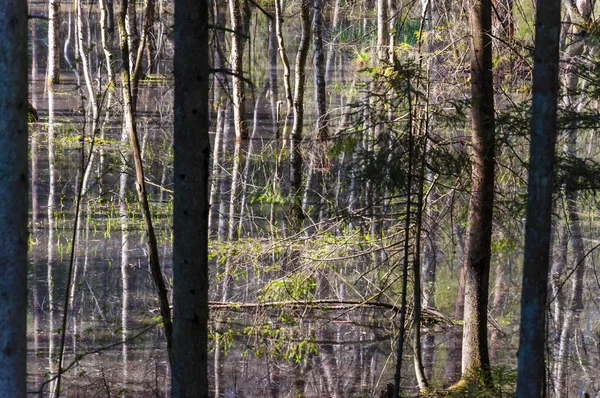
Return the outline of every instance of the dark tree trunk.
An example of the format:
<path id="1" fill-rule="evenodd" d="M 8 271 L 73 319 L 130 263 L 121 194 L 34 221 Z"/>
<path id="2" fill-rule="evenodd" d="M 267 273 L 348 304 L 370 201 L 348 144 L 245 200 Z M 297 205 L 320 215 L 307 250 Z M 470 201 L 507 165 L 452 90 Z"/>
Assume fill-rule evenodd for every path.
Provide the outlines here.
<path id="1" fill-rule="evenodd" d="M 545 341 L 546 327 L 545 323 L 551 229 L 553 173 L 556 135 L 556 120 L 558 85 L 560 18 L 561 2 L 557 0 L 537 0 L 537 6 L 533 80 L 533 103 L 531 125 L 530 160 L 522 293 L 521 304 L 520 339 L 518 361 L 517 396 L 536 398 L 542 396 L 545 368 Z"/>
<path id="2" fill-rule="evenodd" d="M 302 177 L 303 159 L 300 147 L 302 141 L 304 117 L 304 96 L 306 76 L 305 75 L 306 62 L 309 48 L 311 32 L 310 25 L 310 0 L 302 0 L 301 9 L 301 13 L 302 35 L 296 59 L 295 72 L 295 86 L 293 103 L 294 111 L 294 121 L 292 129 L 291 151 L 291 179 L 290 183 L 291 195 L 291 206 L 290 210 L 294 231 L 300 230 L 305 216 L 302 209 Z"/>
<path id="3" fill-rule="evenodd" d="M 3 237 L 0 241 L 0 340 L 0 396 L 22 398 L 26 397 L 26 369 L 27 347 L 26 329 L 27 313 L 27 269 L 28 231 L 27 227 L 28 209 L 28 141 L 27 114 L 28 110 L 27 89 L 27 3 L 19 0 L 5 0 L 0 3 L 0 82 L 0 147 L 2 152 L 0 166 L 0 226 Z"/>
<path id="4" fill-rule="evenodd" d="M 174 280 L 173 299 L 174 305 L 172 379 L 172 397 L 208 397 L 207 344 L 208 302 L 208 176 L 210 151 L 208 98 L 209 100 L 208 0 L 177 0 L 175 4 L 175 54 L 174 63 L 175 83 L 174 170 L 175 176 L 173 230 L 173 276 Z"/>

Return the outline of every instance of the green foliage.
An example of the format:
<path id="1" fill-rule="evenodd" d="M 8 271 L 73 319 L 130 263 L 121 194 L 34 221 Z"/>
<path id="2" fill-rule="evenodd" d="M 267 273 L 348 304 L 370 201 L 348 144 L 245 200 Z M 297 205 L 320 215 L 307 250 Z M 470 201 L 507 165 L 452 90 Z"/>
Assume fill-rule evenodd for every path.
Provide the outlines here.
<path id="1" fill-rule="evenodd" d="M 256 326 L 249 326 L 244 330 L 244 334 L 252 338 L 253 344 L 248 347 L 252 348 L 257 356 L 266 355 L 282 358 L 287 361 L 292 361 L 298 363 L 305 361 L 312 355 L 318 354 L 318 345 L 313 334 L 306 336 L 301 336 L 301 329 L 267 324 Z"/>
<path id="2" fill-rule="evenodd" d="M 481 370 L 474 371 L 447 391 L 432 393 L 431 397 L 449 397 L 490 398 L 488 397 L 503 398 L 514 397 L 516 387 L 517 373 L 516 369 L 503 366 L 498 367 L 493 367 L 491 371 L 492 375 L 492 387 L 486 385 L 484 372 Z"/>
<path id="3" fill-rule="evenodd" d="M 270 281 L 263 289 L 259 297 L 262 302 L 271 301 L 300 300 L 306 300 L 311 298 L 315 291 L 316 287 L 316 281 L 314 277 L 298 272 L 282 278 Z"/>

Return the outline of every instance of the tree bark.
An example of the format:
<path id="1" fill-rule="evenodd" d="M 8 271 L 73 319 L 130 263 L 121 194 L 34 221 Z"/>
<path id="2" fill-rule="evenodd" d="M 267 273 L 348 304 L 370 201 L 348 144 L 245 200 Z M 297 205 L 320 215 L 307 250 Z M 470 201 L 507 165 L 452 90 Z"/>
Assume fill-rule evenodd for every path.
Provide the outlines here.
<path id="1" fill-rule="evenodd" d="M 60 33 L 60 27 L 61 23 L 60 18 L 60 4 L 61 0 L 49 0 L 48 17 L 49 17 L 48 34 L 48 45 L 47 78 L 49 85 L 58 84 L 60 83 L 60 50 L 61 46 Z"/>
<path id="2" fill-rule="evenodd" d="M 388 13 L 388 0 L 377 0 L 377 53 L 378 61 L 387 61 L 388 57 Z"/>
<path id="3" fill-rule="evenodd" d="M 306 77 L 305 73 L 306 63 L 309 48 L 311 32 L 310 25 L 310 8 L 311 4 L 310 0 L 302 0 L 301 7 L 301 18 L 302 34 L 296 58 L 295 73 L 295 85 L 293 102 L 294 114 L 294 120 L 292 130 L 291 151 L 291 170 L 290 193 L 291 197 L 290 214 L 292 221 L 293 231 L 298 232 L 302 227 L 303 221 L 305 217 L 302 208 L 302 178 L 303 158 L 300 148 L 302 141 L 304 118 L 304 96 Z"/>
<path id="4" fill-rule="evenodd" d="M 315 98 L 316 102 L 317 138 L 321 141 L 328 140 L 327 103 L 325 73 L 325 60 L 323 44 L 323 22 L 322 17 L 324 0 L 314 0 L 313 27 L 314 66 L 315 70 Z"/>
<path id="5" fill-rule="evenodd" d="M 289 60 L 286 51 L 282 28 L 284 20 L 281 0 L 275 0 L 275 8 L 276 18 L 275 29 L 277 38 L 279 55 L 282 61 L 283 71 L 284 94 L 286 99 L 286 113 L 283 120 L 283 127 L 281 131 L 281 136 L 282 140 L 279 154 L 277 159 L 275 175 L 279 186 L 282 191 L 285 191 L 285 185 L 283 167 L 283 156 L 287 145 L 288 135 L 287 131 L 288 127 L 288 120 L 293 108 L 293 100 L 290 79 L 291 74 Z M 278 124 L 278 128 L 277 132 L 279 132 L 279 122 Z"/>
<path id="6" fill-rule="evenodd" d="M 207 339 L 208 309 L 208 184 L 210 151 L 209 132 L 209 69 L 208 0 L 177 0 L 175 4 L 175 57 L 174 61 L 175 89 L 174 172 L 175 176 L 173 244 L 174 312 L 172 380 L 172 397 L 208 397 Z"/>
<path id="7" fill-rule="evenodd" d="M 243 17 L 243 12 L 247 12 L 247 0 L 229 0 L 230 13 L 232 30 L 234 31 L 231 41 L 231 51 L 230 55 L 233 75 L 232 79 L 234 116 L 234 123 L 236 134 L 236 139 L 243 140 L 248 139 L 249 133 L 246 117 L 246 106 L 243 76 L 243 56 L 245 36 Z"/>
<path id="8" fill-rule="evenodd" d="M 2 152 L 0 166 L 0 226 L 3 237 L 0 241 L 0 318 L 0 397 L 26 398 L 26 369 L 27 347 L 26 329 L 27 313 L 27 269 L 28 231 L 27 227 L 28 209 L 28 138 L 27 115 L 28 110 L 27 87 L 27 3 L 19 0 L 7 0 L 0 3 L 0 94 L 0 147 Z"/>
<path id="9" fill-rule="evenodd" d="M 465 292 L 462 358 L 462 376 L 465 381 L 472 372 L 483 371 L 485 385 L 492 384 L 487 337 L 487 313 L 494 193 L 494 172 L 495 130 L 492 63 L 491 22 L 491 0 L 476 0 L 471 3 L 470 14 L 470 22 L 472 38 L 471 45 L 472 140 L 472 188 L 469 209 L 469 221 L 466 240 L 466 254 L 463 266 L 465 270 Z"/>

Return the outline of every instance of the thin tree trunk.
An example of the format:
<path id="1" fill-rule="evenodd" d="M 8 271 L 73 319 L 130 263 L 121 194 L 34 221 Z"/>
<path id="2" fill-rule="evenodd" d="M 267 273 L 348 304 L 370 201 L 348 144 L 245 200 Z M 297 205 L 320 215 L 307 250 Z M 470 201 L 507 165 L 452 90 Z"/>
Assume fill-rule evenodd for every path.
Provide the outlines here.
<path id="1" fill-rule="evenodd" d="M 508 302 L 510 290 L 510 272 L 512 265 L 512 260 L 509 254 L 506 258 L 501 258 L 496 268 L 495 280 L 491 306 L 492 310 L 492 315 L 496 320 L 503 316 Z M 498 354 L 502 352 L 504 348 L 501 344 L 500 340 L 504 332 L 495 327 L 490 334 L 490 356 L 492 361 L 494 361 L 498 358 Z"/>
<path id="2" fill-rule="evenodd" d="M 413 169 L 414 149 L 413 118 L 411 84 L 412 83 L 408 82 L 408 101 L 409 107 L 408 116 L 409 118 L 407 130 L 408 134 L 408 168 L 406 185 L 407 189 L 406 207 L 405 208 L 403 256 L 401 291 L 401 305 L 397 343 L 396 350 L 396 362 L 394 379 L 393 398 L 399 398 L 400 394 L 400 388 L 405 339 L 405 329 L 407 306 L 407 292 L 410 249 L 410 234 L 412 218 L 411 216 L 412 202 Z"/>
<path id="3" fill-rule="evenodd" d="M 377 53 L 378 61 L 387 61 L 388 57 L 388 0 L 377 0 Z"/>
<path id="4" fill-rule="evenodd" d="M 576 269 L 571 292 L 563 320 L 559 343 L 559 349 L 556 360 L 557 365 L 556 374 L 555 393 L 558 398 L 567 397 L 566 384 L 567 363 L 569 356 L 568 346 L 573 331 L 579 326 L 579 315 L 583 307 L 582 298 L 585 267 L 584 247 L 577 203 L 578 197 L 572 181 L 567 181 L 565 188 L 565 193 L 567 204 L 567 209 L 571 233 L 571 241 L 573 246 L 574 262 Z M 591 21 L 592 1 L 585 0 L 580 2 L 566 4 L 566 10 L 571 22 L 566 31 L 572 33 L 572 38 L 566 50 L 569 66 L 565 78 L 566 91 L 564 99 L 567 109 L 573 112 L 579 112 L 582 105 L 578 103 L 579 70 L 577 63 L 586 50 L 586 28 Z M 571 158 L 575 158 L 577 149 L 577 136 L 578 130 L 576 121 L 572 121 L 567 127 L 567 153 Z"/>
<path id="5" fill-rule="evenodd" d="M 416 235 L 414 244 L 415 250 L 413 261 L 413 346 L 413 354 L 415 373 L 420 391 L 423 393 L 429 389 L 429 383 L 426 377 L 423 363 L 421 347 L 422 288 L 421 283 L 421 245 L 422 223 L 422 217 L 424 209 L 426 150 L 427 135 L 421 137 L 420 150 L 417 159 L 420 160 L 419 171 L 417 185 L 417 211 L 415 219 L 415 233 Z"/>
<path id="6" fill-rule="evenodd" d="M 427 203 L 425 207 L 427 221 L 426 222 L 427 233 L 423 245 L 423 307 L 435 307 L 436 281 L 436 274 L 438 257 L 437 253 L 438 235 L 439 211 L 437 207 L 438 195 L 436 187 L 432 187 L 427 199 Z"/>
<path id="7" fill-rule="evenodd" d="M 49 0 L 48 17 L 49 17 L 48 32 L 48 43 L 47 74 L 48 84 L 51 85 L 60 83 L 60 50 L 61 46 L 60 33 L 60 27 L 61 23 L 60 16 L 60 6 L 61 0 Z"/>
<path id="8" fill-rule="evenodd" d="M 259 115 L 258 111 L 264 98 L 268 92 L 269 86 L 269 82 L 267 80 L 258 96 L 254 107 L 253 126 L 247 153 L 245 159 L 245 164 L 243 168 L 243 172 L 241 175 L 241 196 L 239 218 L 237 229 L 241 235 L 243 231 L 244 219 L 246 210 L 248 190 L 248 182 L 252 177 L 253 169 L 254 143 L 255 142 L 258 129 L 258 119 Z"/>
<path id="9" fill-rule="evenodd" d="M 125 27 L 125 17 L 127 13 L 128 0 L 122 0 L 118 21 L 120 37 L 120 43 L 123 66 L 121 70 L 122 90 L 124 105 L 125 128 L 127 130 L 135 166 L 136 182 L 136 188 L 143 216 L 149 256 L 150 271 L 157 291 L 165 334 L 169 359 L 170 361 L 172 356 L 172 330 L 171 311 L 169 305 L 167 289 L 160 264 L 156 237 L 153 226 L 152 217 L 146 191 L 144 173 L 136 127 L 131 99 L 131 92 L 128 36 Z"/>
<path id="10" fill-rule="evenodd" d="M 47 258 L 47 278 L 48 300 L 48 369 L 51 375 L 54 373 L 55 366 L 54 353 L 54 335 L 55 331 L 54 324 L 54 296 L 53 292 L 54 286 L 53 272 L 54 260 L 55 230 L 55 220 L 54 216 L 56 177 L 55 164 L 55 132 L 54 117 L 55 113 L 54 104 L 54 85 L 49 85 L 48 96 L 48 126 L 47 139 L 48 161 L 48 183 L 49 189 L 48 193 L 47 212 L 48 245 Z M 49 386 L 50 396 L 53 397 L 55 383 L 51 382 Z"/>
<path id="11" fill-rule="evenodd" d="M 556 343 L 560 338 L 560 332 L 563 321 L 565 298 L 564 289 L 561 289 L 563 280 L 564 268 L 567 263 L 568 253 L 569 231 L 569 227 L 566 220 L 561 220 L 558 228 L 559 232 L 556 235 L 555 246 L 550 274 L 551 275 L 550 284 L 552 291 L 552 309 L 553 319 L 557 336 L 556 337 Z"/>
<path id="12" fill-rule="evenodd" d="M 128 271 L 129 265 L 129 227 L 126 196 L 127 194 L 127 184 L 128 176 L 126 172 L 127 163 L 124 159 L 122 160 L 119 189 L 119 213 L 121 233 L 121 290 L 121 332 L 122 354 L 122 360 L 123 372 L 122 377 L 124 384 L 128 381 L 128 346 L 127 341 L 129 330 L 129 316 L 128 312 L 129 302 L 129 292 L 130 288 Z M 121 141 L 126 144 L 128 137 L 125 130 L 123 128 L 122 133 Z M 125 391 L 128 388 L 124 387 Z"/>
<path id="13" fill-rule="evenodd" d="M 290 66 L 285 46 L 283 35 L 283 23 L 284 21 L 281 0 L 274 0 L 275 4 L 276 20 L 275 28 L 278 44 L 278 48 L 284 71 L 283 73 L 284 93 L 286 100 L 286 115 L 285 113 L 281 136 L 282 140 L 280 151 L 277 159 L 275 175 L 282 191 L 285 192 L 285 185 L 283 167 L 283 157 L 287 147 L 288 135 L 287 131 L 289 118 L 294 107 L 290 80 L 291 78 Z"/>
<path id="14" fill-rule="evenodd" d="M 327 51 L 327 57 L 325 65 L 325 81 L 331 81 L 330 75 L 332 70 L 331 65 L 334 58 L 335 52 L 335 43 L 336 39 L 329 34 L 329 43 Z M 333 15 L 331 24 L 329 32 L 333 31 L 337 31 L 339 23 L 340 4 L 341 0 L 335 0 L 333 11 Z"/>
<path id="15" fill-rule="evenodd" d="M 277 44 L 276 21 L 272 19 L 268 20 L 269 37 L 268 41 L 269 63 L 269 73 L 268 77 L 269 87 L 269 97 L 271 109 L 273 129 L 274 129 L 274 137 L 277 141 L 279 138 L 278 119 L 278 112 L 277 108 L 278 104 L 278 93 L 277 62 Z"/>
<path id="16" fill-rule="evenodd" d="M 567 382 L 566 377 L 569 357 L 570 355 L 569 344 L 574 331 L 578 329 L 580 324 L 580 315 L 584 308 L 583 299 L 583 280 L 585 272 L 585 250 L 579 216 L 577 210 L 577 194 L 569 188 L 569 184 L 567 184 L 567 208 L 569 217 L 571 233 L 571 239 L 573 248 L 575 272 L 572 282 L 572 288 L 567 309 L 563 319 L 559 343 L 559 350 L 556 357 L 557 369 L 556 374 L 555 393 L 558 398 L 567 397 Z"/>
<path id="17" fill-rule="evenodd" d="M 88 102 L 92 112 L 92 134 L 95 134 L 96 125 L 98 118 L 98 103 L 96 98 L 96 94 L 94 90 L 88 54 L 89 56 L 89 46 L 87 51 L 85 46 L 84 48 L 83 32 L 82 0 L 75 0 L 76 8 L 76 25 L 78 48 L 79 52 L 78 53 L 83 71 L 84 79 L 87 90 Z"/>
<path id="18" fill-rule="evenodd" d="M 136 57 L 140 40 L 139 30 L 138 29 L 137 14 L 135 6 L 136 6 L 136 0 L 121 0 L 121 2 L 125 1 L 129 4 L 127 4 L 125 19 L 125 27 L 127 34 L 127 38 L 129 50 L 129 55 L 128 53 L 129 60 L 128 64 L 130 69 L 129 71 L 131 77 L 134 75 L 134 70 L 136 62 Z"/>
<path id="19" fill-rule="evenodd" d="M 227 76 L 221 72 L 216 72 L 214 75 L 213 92 L 216 105 L 216 122 L 214 143 L 213 150 L 210 197 L 209 220 L 209 233 L 218 221 L 216 215 L 219 215 L 219 219 L 223 219 L 217 204 L 217 200 L 222 201 L 224 193 L 221 189 L 223 182 L 224 176 L 222 163 L 225 152 L 225 144 L 227 139 L 226 132 L 228 128 L 227 109 L 227 89 L 228 83 Z M 225 70 L 226 66 L 226 60 L 221 47 L 225 42 L 225 32 L 219 29 L 215 33 L 215 38 L 214 65 L 217 70 Z M 216 1 L 213 4 L 214 19 L 217 26 L 225 26 L 226 22 L 226 14 Z"/>
<path id="20" fill-rule="evenodd" d="M 309 48 L 311 32 L 310 25 L 310 9 L 311 5 L 310 0 L 302 0 L 301 7 L 301 18 L 302 34 L 296 58 L 295 73 L 295 86 L 293 103 L 294 109 L 294 120 L 292 130 L 291 149 L 290 147 L 291 157 L 290 163 L 291 167 L 290 194 L 291 196 L 290 213 L 292 224 L 292 230 L 297 232 L 302 228 L 302 224 L 305 217 L 302 208 L 302 178 L 303 158 L 300 148 L 302 141 L 304 118 L 304 96 L 306 76 L 305 75 L 306 62 Z"/>
<path id="21" fill-rule="evenodd" d="M 248 139 L 249 133 L 246 117 L 246 105 L 243 75 L 243 68 L 244 36 L 247 36 L 244 26 L 243 12 L 247 12 L 247 0 L 229 0 L 230 14 L 232 29 L 234 31 L 231 42 L 231 61 L 233 77 L 232 78 L 234 118 L 234 123 L 237 139 L 242 140 Z"/>
<path id="22" fill-rule="evenodd" d="M 315 117 L 317 121 L 317 138 L 321 141 L 328 140 L 327 102 L 326 93 L 325 68 L 324 61 L 325 61 L 323 44 L 323 22 L 322 18 L 323 10 L 323 0 L 314 0 L 313 27 L 314 66 L 315 72 L 315 88 L 316 113 Z"/>

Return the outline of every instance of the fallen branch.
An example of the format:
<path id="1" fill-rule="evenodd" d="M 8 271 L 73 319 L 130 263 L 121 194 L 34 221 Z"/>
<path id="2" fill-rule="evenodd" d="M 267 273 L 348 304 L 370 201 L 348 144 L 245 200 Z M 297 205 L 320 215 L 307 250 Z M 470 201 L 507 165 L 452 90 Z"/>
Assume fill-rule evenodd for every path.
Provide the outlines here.
<path id="1" fill-rule="evenodd" d="M 323 310 L 352 310 L 362 308 L 379 308 L 393 311 L 398 314 L 400 307 L 394 304 L 375 301 L 347 300 L 333 299 L 318 299 L 320 300 L 302 301 L 291 301 L 255 302 L 250 303 L 236 302 L 229 302 L 209 301 L 209 308 L 213 310 L 224 309 L 251 309 L 279 307 L 296 308 L 307 308 Z M 450 324 L 455 324 L 449 317 L 430 307 L 425 307 L 422 309 L 423 315 L 439 319 L 444 322 Z"/>

